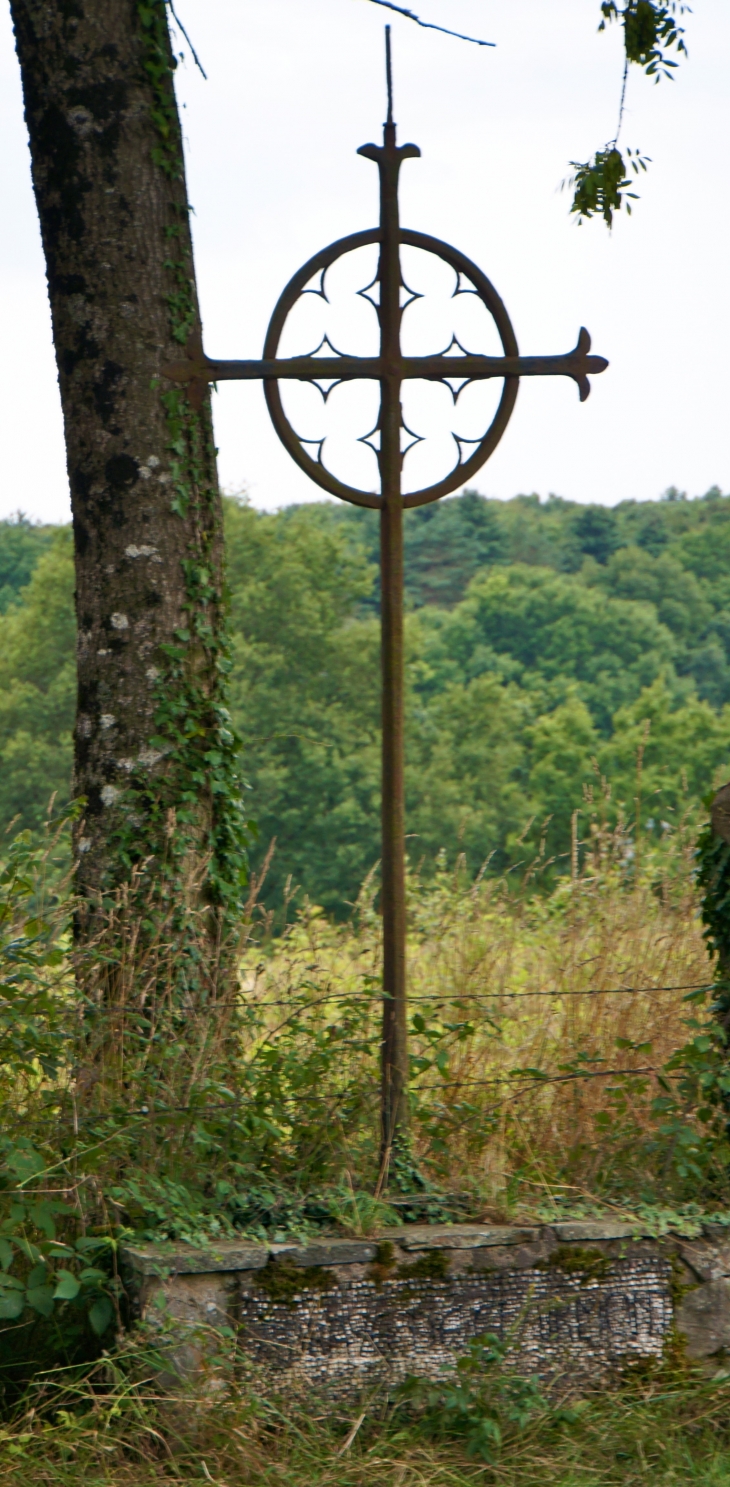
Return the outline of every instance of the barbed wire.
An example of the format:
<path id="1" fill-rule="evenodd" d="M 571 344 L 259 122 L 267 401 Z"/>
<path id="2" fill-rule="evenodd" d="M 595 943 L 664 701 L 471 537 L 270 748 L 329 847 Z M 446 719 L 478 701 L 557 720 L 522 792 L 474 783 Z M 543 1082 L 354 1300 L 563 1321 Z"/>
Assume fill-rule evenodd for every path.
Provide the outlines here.
<path id="1" fill-rule="evenodd" d="M 659 993 L 709 991 L 714 990 L 715 982 L 678 984 L 658 986 L 623 986 L 607 988 L 591 988 L 583 990 L 539 989 L 528 991 L 515 991 L 503 990 L 487 993 L 460 992 L 407 995 L 408 1003 L 491 1002 L 503 998 L 511 1000 L 538 997 L 592 997 L 612 995 L 638 995 L 642 993 Z M 298 1004 L 302 1010 L 328 1002 L 344 1001 L 348 1003 L 364 996 L 363 990 L 359 991 L 323 993 L 318 997 Z M 262 1009 L 280 1007 L 296 1010 L 297 1004 L 293 999 L 268 999 L 264 997 L 253 1004 Z M 373 1003 L 380 1003 L 386 995 L 379 987 L 371 992 Z"/>
<path id="2" fill-rule="evenodd" d="M 419 1084 L 412 1078 L 409 1086 L 414 1094 L 440 1094 L 453 1089 L 477 1087 L 531 1085 L 540 1087 L 579 1080 L 655 1075 L 668 1080 L 682 1078 L 681 1074 L 669 1074 L 653 1065 L 603 1070 L 580 1070 L 552 1074 L 536 1070 L 515 1071 L 509 1074 L 482 1079 L 447 1080 L 437 1084 Z M 202 1106 L 190 1105 L 171 1106 L 158 1110 L 143 1106 L 126 1114 L 129 1121 L 143 1121 L 147 1124 L 173 1119 L 181 1115 L 203 1117 L 219 1112 L 228 1113 L 232 1119 L 241 1113 L 241 1106 L 259 1113 L 274 1101 L 270 1099 L 257 1100 L 256 1096 L 244 1091 L 230 1100 Z M 340 1105 L 354 1094 L 361 1104 L 370 1099 L 375 1104 L 377 1090 L 360 1091 L 349 1088 L 328 1094 L 312 1091 L 280 1091 L 277 1098 L 282 1102 Z M 78 1117 L 77 1125 L 104 1124 L 98 1116 Z M 126 1134 L 125 1129 L 121 1128 L 107 1139 Z M 58 1124 L 58 1116 L 49 1117 L 48 1123 Z"/>
<path id="3" fill-rule="evenodd" d="M 594 1070 L 574 1071 L 566 1073 L 550 1075 L 537 1071 L 516 1072 L 510 1075 L 485 1079 L 447 1081 L 442 1085 L 432 1085 L 418 1086 L 419 1092 L 427 1091 L 436 1093 L 443 1088 L 456 1088 L 493 1085 L 512 1085 L 519 1082 L 530 1081 L 541 1085 L 571 1081 L 577 1079 L 608 1078 L 618 1076 L 655 1074 L 662 1072 L 662 1077 L 667 1077 L 662 1071 L 657 1070 L 655 1066 L 643 1066 L 627 1069 Z"/>

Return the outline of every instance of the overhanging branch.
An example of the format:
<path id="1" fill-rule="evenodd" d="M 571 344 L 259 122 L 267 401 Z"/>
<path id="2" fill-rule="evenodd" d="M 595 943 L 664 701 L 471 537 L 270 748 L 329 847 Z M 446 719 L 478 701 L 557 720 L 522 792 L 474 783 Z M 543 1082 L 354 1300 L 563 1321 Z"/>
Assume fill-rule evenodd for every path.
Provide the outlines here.
<path id="1" fill-rule="evenodd" d="M 370 0 L 370 3 L 378 4 L 411 20 L 416 24 L 427 29 L 432 29 L 459 39 L 481 46 L 494 47 L 495 43 L 465 35 L 435 23 L 424 21 L 409 9 L 397 4 L 392 0 Z"/>

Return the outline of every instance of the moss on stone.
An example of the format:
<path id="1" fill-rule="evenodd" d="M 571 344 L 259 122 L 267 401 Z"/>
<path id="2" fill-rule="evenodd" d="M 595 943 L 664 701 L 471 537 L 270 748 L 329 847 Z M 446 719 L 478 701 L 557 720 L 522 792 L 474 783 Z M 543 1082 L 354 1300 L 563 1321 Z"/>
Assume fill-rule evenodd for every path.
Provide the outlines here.
<path id="1" fill-rule="evenodd" d="M 321 1266 L 302 1267 L 285 1258 L 280 1260 L 270 1258 L 265 1267 L 255 1272 L 255 1285 L 264 1291 L 271 1301 L 290 1306 L 294 1305 L 297 1298 L 304 1292 L 313 1290 L 324 1291 L 333 1289 L 337 1285 L 336 1277 L 328 1270 Z"/>
<path id="2" fill-rule="evenodd" d="M 402 1264 L 398 1267 L 397 1275 L 398 1279 L 417 1280 L 441 1280 L 445 1278 L 448 1272 L 450 1264 L 449 1255 L 443 1250 L 434 1249 L 425 1253 L 412 1263 Z"/>
<path id="3" fill-rule="evenodd" d="M 395 1265 L 395 1248 L 392 1241 L 380 1241 L 377 1246 L 375 1259 L 368 1271 L 368 1278 L 374 1282 L 376 1289 L 380 1289 L 384 1281 L 392 1279 Z"/>
<path id="4" fill-rule="evenodd" d="M 670 1265 L 669 1290 L 674 1312 L 678 1308 L 686 1294 L 698 1288 L 698 1282 L 688 1281 L 686 1277 L 688 1268 L 683 1265 L 679 1257 L 674 1252 L 670 1258 Z"/>
<path id="5" fill-rule="evenodd" d="M 577 1245 L 560 1245 L 548 1257 L 537 1262 L 536 1269 L 557 1269 L 566 1274 L 572 1274 L 580 1276 L 582 1285 L 592 1280 L 601 1280 L 608 1274 L 612 1266 L 612 1259 L 597 1248 Z"/>

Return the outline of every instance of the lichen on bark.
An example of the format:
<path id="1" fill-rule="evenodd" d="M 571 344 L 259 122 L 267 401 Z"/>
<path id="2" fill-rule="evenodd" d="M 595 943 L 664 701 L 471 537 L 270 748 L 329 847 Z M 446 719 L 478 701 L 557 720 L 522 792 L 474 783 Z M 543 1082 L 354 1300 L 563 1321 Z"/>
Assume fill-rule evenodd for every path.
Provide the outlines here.
<path id="1" fill-rule="evenodd" d="M 164 0 L 11 0 L 30 144 L 33 181 L 41 224 L 65 431 L 74 530 L 78 640 L 78 689 L 74 789 L 86 801 L 76 834 L 79 944 L 98 937 L 115 894 L 124 893 L 128 915 L 143 901 L 146 932 L 154 933 L 152 905 L 161 900 L 169 950 L 184 957 L 191 943 L 187 909 L 201 906 L 207 915 L 211 966 L 195 972 L 199 983 L 220 967 L 223 919 L 234 920 L 245 880 L 245 829 L 236 742 L 224 702 L 227 669 L 221 511 L 209 397 L 198 413 L 163 374 L 192 329 L 200 329 L 180 126 L 173 86 L 173 63 Z"/>

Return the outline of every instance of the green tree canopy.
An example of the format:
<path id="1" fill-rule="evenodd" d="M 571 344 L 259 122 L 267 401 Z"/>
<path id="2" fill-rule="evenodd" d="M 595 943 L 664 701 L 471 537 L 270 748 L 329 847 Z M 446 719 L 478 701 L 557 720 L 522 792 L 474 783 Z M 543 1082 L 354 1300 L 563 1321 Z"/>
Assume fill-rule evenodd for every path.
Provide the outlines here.
<path id="1" fill-rule="evenodd" d="M 574 811 L 584 825 L 592 803 L 631 822 L 640 788 L 642 825 L 659 839 L 730 770 L 730 608 L 725 608 L 726 578 L 709 560 L 729 530 L 730 500 L 715 490 L 692 502 L 674 492 L 658 503 L 625 502 L 612 509 L 615 546 L 602 563 L 575 543 L 594 540 L 575 503 L 522 496 L 501 504 L 472 493 L 441 504 L 427 521 L 414 511 L 405 520 L 410 607 L 407 617 L 407 825 L 410 858 L 429 871 L 442 848 L 450 860 L 463 850 L 470 870 L 497 870 L 530 859 L 542 843 L 557 872 L 566 870 Z M 343 914 L 378 861 L 380 846 L 379 643 L 375 521 L 322 502 L 265 515 L 233 500 L 226 510 L 232 653 L 231 700 L 235 725 L 243 736 L 248 779 L 247 813 L 259 822 L 254 867 L 277 839 L 263 899 L 280 913 L 287 881 L 334 914 Z M 19 813 L 23 824 L 38 828 L 53 789 L 68 797 L 75 682 L 72 560 L 69 532 L 44 534 L 29 581 L 22 550 L 8 580 L 17 596 L 0 623 L 0 804 L 5 821 Z M 0 555 L 9 524 L 0 524 Z"/>

